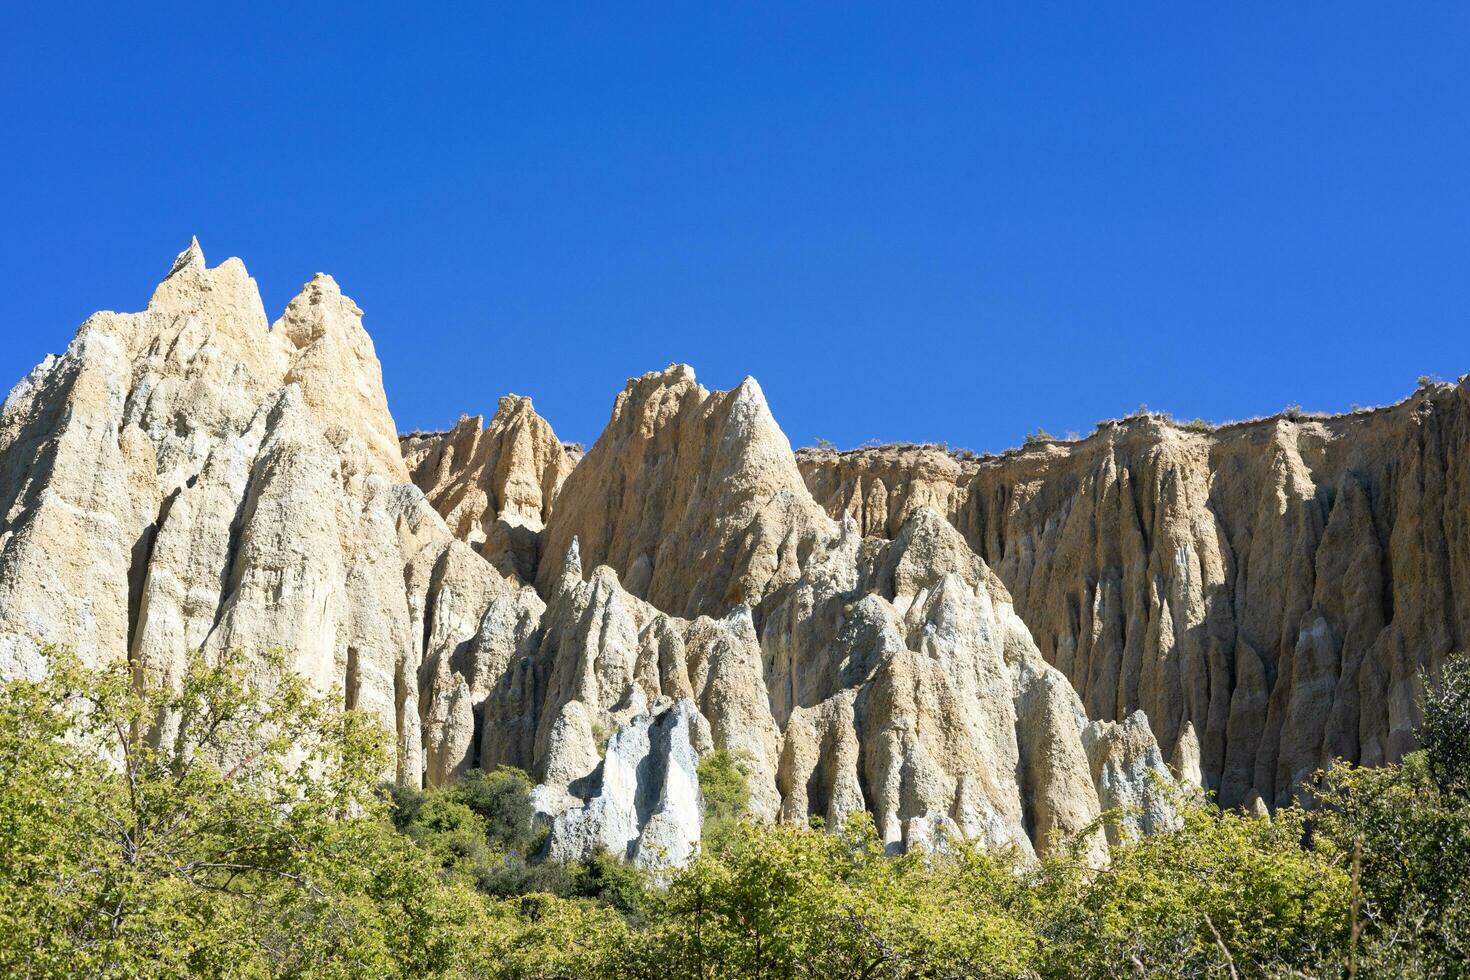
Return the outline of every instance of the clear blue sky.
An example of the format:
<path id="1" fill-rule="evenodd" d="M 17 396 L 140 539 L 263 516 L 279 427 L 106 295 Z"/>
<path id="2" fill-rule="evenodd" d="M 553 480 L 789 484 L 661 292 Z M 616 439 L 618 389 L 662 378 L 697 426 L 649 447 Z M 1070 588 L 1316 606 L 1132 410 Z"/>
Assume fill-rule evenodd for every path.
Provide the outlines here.
<path id="1" fill-rule="evenodd" d="M 69 337 L 92 309 L 140 309 L 175 253 L 197 232 L 211 263 L 239 254 L 257 278 L 272 319 L 314 271 L 330 271 L 367 312 L 399 428 L 444 427 L 466 412 L 491 412 L 501 392 L 528 393 L 565 439 L 593 440 L 626 376 L 685 360 L 717 388 L 755 374 L 793 443 L 912 439 L 998 451 L 1039 425 L 1059 434 L 1147 405 L 1186 417 L 1244 418 L 1297 402 L 1314 411 L 1402 398 L 1420 375 L 1470 372 L 1470 5 L 1462 3 L 684 4 L 153 4 L 8 4 L 0 15 L 0 275 L 0 391 Z"/>

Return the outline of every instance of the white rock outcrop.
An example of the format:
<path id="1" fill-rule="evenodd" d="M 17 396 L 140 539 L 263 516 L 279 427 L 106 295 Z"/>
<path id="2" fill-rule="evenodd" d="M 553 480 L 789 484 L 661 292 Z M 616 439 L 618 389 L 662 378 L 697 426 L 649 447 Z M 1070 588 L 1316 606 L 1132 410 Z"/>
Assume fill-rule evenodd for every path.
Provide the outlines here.
<path id="1" fill-rule="evenodd" d="M 564 810 L 554 818 L 548 845 L 549 855 L 555 858 L 582 860 L 601 850 L 654 870 L 685 864 L 697 850 L 702 830 L 703 804 L 697 777 L 698 755 L 690 738 L 697 712 L 688 700 L 677 700 L 633 717 L 610 738 L 597 772 L 591 798 L 585 804 Z"/>

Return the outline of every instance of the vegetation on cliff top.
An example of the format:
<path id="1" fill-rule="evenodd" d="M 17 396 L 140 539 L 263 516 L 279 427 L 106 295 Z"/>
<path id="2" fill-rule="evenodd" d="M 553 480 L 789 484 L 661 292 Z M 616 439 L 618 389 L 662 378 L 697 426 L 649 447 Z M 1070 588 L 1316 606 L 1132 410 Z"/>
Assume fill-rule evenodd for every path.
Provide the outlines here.
<path id="1" fill-rule="evenodd" d="M 1423 750 L 1399 765 L 1370 770 L 1336 766 L 1320 778 L 1312 811 L 1290 808 L 1267 820 L 1185 800 L 1182 829 L 1115 848 L 1110 866 L 1095 871 L 1067 852 L 1030 864 L 953 841 L 941 854 L 890 857 L 863 815 L 834 832 L 744 822 L 739 758 L 712 755 L 700 772 L 718 822 L 700 857 L 660 886 L 608 855 L 580 865 L 543 861 L 525 774 L 502 768 L 431 792 L 384 788 L 385 740 L 366 718 L 325 705 L 275 659 L 207 665 L 196 658 L 176 688 L 139 690 L 126 665 L 94 670 L 53 654 L 48 677 L 0 687 L 0 974 L 33 977 L 749 977 L 896 978 L 1188 976 L 1464 976 L 1470 959 L 1470 767 L 1470 666 L 1454 660 L 1424 699 Z"/>

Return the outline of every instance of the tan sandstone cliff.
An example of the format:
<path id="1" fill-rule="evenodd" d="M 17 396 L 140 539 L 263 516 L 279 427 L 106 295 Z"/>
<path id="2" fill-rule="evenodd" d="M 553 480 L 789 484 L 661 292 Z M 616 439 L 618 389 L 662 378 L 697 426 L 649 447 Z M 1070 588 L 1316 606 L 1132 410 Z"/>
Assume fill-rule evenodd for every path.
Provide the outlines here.
<path id="1" fill-rule="evenodd" d="M 130 660 L 146 683 L 168 683 L 178 675 L 188 650 L 283 648 L 317 685 L 374 714 L 397 736 L 399 778 L 416 782 L 444 733 L 423 727 L 419 678 L 475 634 L 485 605 L 493 595 L 539 602 L 459 542 L 408 479 L 383 391 L 379 366 L 359 311 L 328 276 L 317 275 L 271 327 L 254 282 L 236 258 L 209 269 L 196 242 L 179 256 L 141 314 L 98 313 L 84 323 L 63 356 L 49 358 L 8 395 L 0 415 L 0 671 L 10 676 L 39 669 L 38 650 L 48 644 L 70 647 L 91 662 Z"/>
<path id="2" fill-rule="evenodd" d="M 554 498 L 581 455 L 558 441 L 550 425 L 536 413 L 529 398 L 509 394 L 501 398 L 496 412 L 487 426 L 481 416 L 466 416 L 448 433 L 416 433 L 401 439 L 402 456 L 415 482 L 457 536 L 471 544 L 500 570 L 532 581 L 540 558 L 540 538 Z"/>
<path id="3" fill-rule="evenodd" d="M 1136 804 L 1140 831 L 1173 819 L 1165 800 L 1148 792 L 1165 759 L 1141 714 L 1121 726 L 1089 720 L 1076 690 L 1043 657 L 1004 586 L 951 523 L 948 504 L 922 497 L 882 538 L 823 512 L 753 379 L 728 392 L 706 392 L 686 366 L 634 378 L 617 398 L 606 430 L 579 465 L 524 399 L 506 397 L 488 426 L 469 418 L 450 433 L 398 440 L 361 312 L 327 276 L 317 275 L 269 326 L 254 282 L 235 258 L 211 269 L 191 242 L 141 313 L 93 315 L 61 357 L 49 358 L 11 392 L 0 411 L 0 674 L 35 673 L 43 645 L 69 646 L 91 661 L 129 661 L 143 684 L 175 683 L 188 651 L 285 649 L 316 686 L 377 717 L 396 737 L 395 778 L 439 785 L 474 765 L 515 764 L 534 774 L 554 853 L 575 857 L 601 845 L 650 866 L 686 859 L 698 842 L 702 809 L 694 772 L 700 754 L 727 748 L 748 765 L 757 815 L 794 821 L 870 810 L 891 847 L 932 846 L 946 832 L 1032 851 L 1089 826 L 1105 804 Z M 1100 861 L 1108 842 L 1095 832 L 1084 845 Z"/>
<path id="4" fill-rule="evenodd" d="M 1195 432 L 1155 415 L 1106 424 L 1081 442 L 1044 442 L 1000 457 L 956 459 L 933 447 L 889 447 L 851 452 L 803 451 L 799 459 L 806 482 L 831 514 L 853 513 L 867 533 L 891 535 L 913 509 L 936 504 L 1007 585 L 1047 660 L 1064 670 L 1096 717 L 1119 720 L 1142 708 L 1168 752 L 1187 727 L 1198 733 L 1203 781 L 1228 805 L 1248 803 L 1256 793 L 1275 804 L 1286 802 L 1299 782 L 1335 755 L 1371 764 L 1397 758 L 1411 746 L 1420 673 L 1467 644 L 1470 616 L 1470 384 L 1426 385 L 1400 405 L 1325 419 L 1291 414 Z"/>

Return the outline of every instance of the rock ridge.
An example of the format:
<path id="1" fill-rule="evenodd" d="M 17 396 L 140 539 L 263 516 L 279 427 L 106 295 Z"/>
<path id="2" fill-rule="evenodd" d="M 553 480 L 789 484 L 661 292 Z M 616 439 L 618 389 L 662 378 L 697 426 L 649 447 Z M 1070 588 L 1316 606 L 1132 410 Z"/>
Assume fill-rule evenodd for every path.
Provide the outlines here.
<path id="1" fill-rule="evenodd" d="M 1172 826 L 1171 782 L 1204 783 L 1230 805 L 1280 804 L 1327 754 L 1381 762 L 1409 748 L 1417 671 L 1463 643 L 1470 626 L 1470 514 L 1466 513 L 1467 386 L 1429 386 L 1400 407 L 1345 419 L 1285 418 L 1199 433 L 1150 416 L 1110 427 L 1079 443 L 1045 443 L 997 458 L 964 457 L 926 446 L 794 453 L 757 382 L 711 392 L 682 364 L 630 379 L 615 399 L 605 430 L 584 456 L 564 445 L 526 397 L 505 395 L 490 419 L 466 415 L 451 431 L 398 436 L 362 312 L 326 274 L 313 276 L 272 325 L 240 260 L 211 267 L 191 240 L 140 313 L 99 313 L 15 387 L 0 408 L 0 674 L 35 674 L 44 645 L 70 646 L 90 662 L 130 662 L 141 683 L 176 684 L 187 652 L 285 648 L 317 687 L 374 716 L 394 735 L 392 777 L 407 785 L 442 785 L 471 768 L 516 765 L 532 774 L 553 853 L 576 858 L 602 846 L 655 870 L 688 860 L 702 832 L 698 759 L 727 750 L 745 766 L 757 819 L 840 823 L 865 809 L 889 849 L 932 848 L 951 835 L 1038 855 L 1072 835 L 1094 863 L 1123 838 Z M 1112 806 L 1130 815 L 1103 833 L 1095 821 Z"/>
<path id="2" fill-rule="evenodd" d="M 1294 411 L 1202 431 L 1153 415 L 1105 424 L 1084 441 L 1042 443 L 995 457 L 934 462 L 944 452 L 933 447 L 889 447 L 838 454 L 819 450 L 797 453 L 805 480 L 830 514 L 852 513 L 868 533 L 888 534 L 920 500 L 943 500 L 945 516 L 1006 582 L 1046 658 L 1066 672 L 1095 716 L 1117 721 L 1142 708 L 1163 745 L 1174 746 L 1186 725 L 1199 735 L 1203 781 L 1228 805 L 1244 805 L 1256 794 L 1275 807 L 1289 801 L 1299 783 L 1335 756 L 1372 765 L 1396 759 L 1412 747 L 1419 677 L 1465 644 L 1470 624 L 1470 519 L 1464 500 L 1470 436 L 1470 385 L 1427 384 L 1397 405 L 1334 416 L 1307 416 Z"/>

